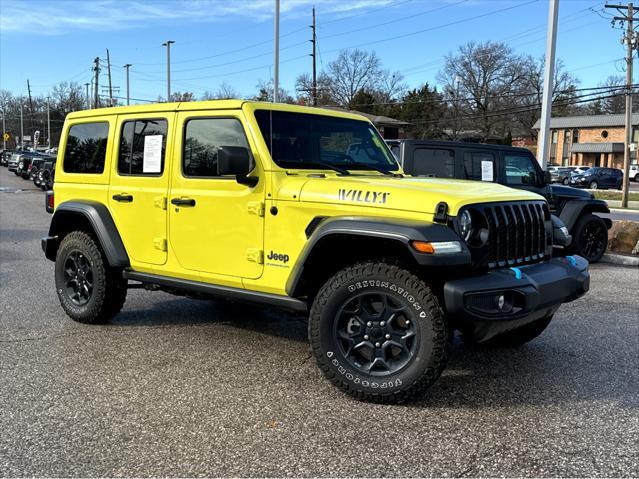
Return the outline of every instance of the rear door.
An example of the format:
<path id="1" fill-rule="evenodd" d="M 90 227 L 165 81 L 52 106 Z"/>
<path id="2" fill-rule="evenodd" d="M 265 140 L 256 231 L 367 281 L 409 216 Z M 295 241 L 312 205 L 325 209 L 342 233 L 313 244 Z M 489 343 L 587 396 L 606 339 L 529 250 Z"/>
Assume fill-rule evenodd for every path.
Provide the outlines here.
<path id="1" fill-rule="evenodd" d="M 173 127 L 174 113 L 119 116 L 117 121 L 109 196 L 109 206 L 126 249 L 132 261 L 151 264 L 165 264 L 167 256 L 167 199 L 170 157 L 171 151 L 169 137 Z"/>

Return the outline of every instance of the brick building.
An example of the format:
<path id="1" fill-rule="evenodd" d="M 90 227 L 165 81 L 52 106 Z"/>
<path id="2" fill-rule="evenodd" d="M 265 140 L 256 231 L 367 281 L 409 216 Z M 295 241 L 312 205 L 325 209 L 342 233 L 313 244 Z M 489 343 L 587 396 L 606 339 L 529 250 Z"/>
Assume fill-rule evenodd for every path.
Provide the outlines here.
<path id="1" fill-rule="evenodd" d="M 551 118 L 550 137 L 551 141 L 548 161 L 548 165 L 577 166 L 597 166 L 619 168 L 623 168 L 625 125 L 625 117 L 622 113 L 613 115 L 594 115 Z M 633 132 L 633 142 L 637 143 L 639 139 L 639 113 L 635 113 L 632 118 Z M 631 152 L 631 163 L 637 163 L 636 152 Z M 539 130 L 540 122 L 539 120 L 532 129 Z"/>

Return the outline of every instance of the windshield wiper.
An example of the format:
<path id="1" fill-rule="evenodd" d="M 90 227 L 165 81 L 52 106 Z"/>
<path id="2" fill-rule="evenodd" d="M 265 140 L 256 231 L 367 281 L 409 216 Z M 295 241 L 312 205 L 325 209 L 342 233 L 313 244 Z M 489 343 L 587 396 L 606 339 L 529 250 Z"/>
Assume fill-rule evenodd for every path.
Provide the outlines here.
<path id="1" fill-rule="evenodd" d="M 346 169 L 340 167 L 333 164 L 319 161 L 307 161 L 305 162 L 296 162 L 294 168 L 302 168 L 305 166 L 320 166 L 324 168 L 333 170 L 345 176 L 350 175 L 350 172 Z"/>
<path id="2" fill-rule="evenodd" d="M 360 167 L 364 169 L 370 169 L 381 173 L 388 176 L 397 177 L 402 177 L 404 176 L 398 173 L 394 173 L 376 165 L 373 165 L 365 163 L 359 163 L 354 160 L 351 156 L 347 154 L 343 154 L 343 158 L 350 160 L 350 166 L 356 166 Z"/>

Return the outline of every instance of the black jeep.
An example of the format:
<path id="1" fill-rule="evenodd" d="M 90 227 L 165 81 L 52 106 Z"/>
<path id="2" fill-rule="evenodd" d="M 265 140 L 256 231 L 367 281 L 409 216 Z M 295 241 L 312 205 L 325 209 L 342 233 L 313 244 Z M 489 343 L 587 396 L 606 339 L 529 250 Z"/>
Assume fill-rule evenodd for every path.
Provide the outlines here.
<path id="1" fill-rule="evenodd" d="M 510 187 L 528 190 L 539 194 L 548 200 L 553 214 L 559 217 L 566 226 L 572 236 L 571 253 L 575 253 L 585 258 L 592 263 L 597 262 L 606 251 L 608 240 L 608 230 L 613 225 L 609 218 L 602 218 L 594 213 L 610 213 L 607 202 L 595 199 L 591 193 L 566 186 L 551 184 L 549 174 L 543 171 L 533 154 L 528 149 L 505 146 L 446 141 L 414 140 L 387 140 L 388 144 L 407 174 L 415 176 L 424 176 L 496 182 Z"/>

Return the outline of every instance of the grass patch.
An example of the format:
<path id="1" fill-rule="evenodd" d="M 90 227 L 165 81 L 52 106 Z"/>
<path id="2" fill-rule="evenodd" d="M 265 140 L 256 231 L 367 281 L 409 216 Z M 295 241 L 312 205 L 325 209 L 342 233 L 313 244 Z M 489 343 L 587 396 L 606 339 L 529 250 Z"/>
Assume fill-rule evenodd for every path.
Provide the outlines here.
<path id="1" fill-rule="evenodd" d="M 622 197 L 622 191 L 604 190 L 590 190 L 595 196 L 595 198 L 605 200 L 616 200 L 621 201 Z M 629 201 L 639 201 L 639 192 L 629 192 Z"/>

